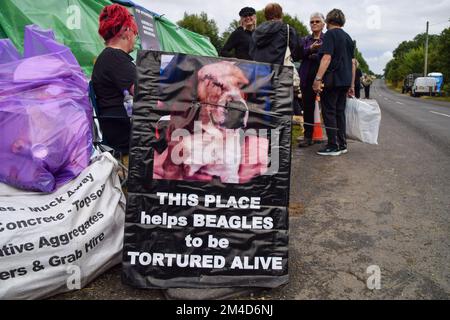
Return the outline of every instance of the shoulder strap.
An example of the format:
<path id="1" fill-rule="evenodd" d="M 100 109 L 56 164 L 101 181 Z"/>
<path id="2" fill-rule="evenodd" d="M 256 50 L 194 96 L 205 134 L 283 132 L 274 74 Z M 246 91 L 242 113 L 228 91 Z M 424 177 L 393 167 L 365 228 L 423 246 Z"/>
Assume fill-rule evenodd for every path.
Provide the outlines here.
<path id="1" fill-rule="evenodd" d="M 289 47 L 289 33 L 290 35 L 289 28 L 289 24 L 287 24 L 287 47 Z"/>

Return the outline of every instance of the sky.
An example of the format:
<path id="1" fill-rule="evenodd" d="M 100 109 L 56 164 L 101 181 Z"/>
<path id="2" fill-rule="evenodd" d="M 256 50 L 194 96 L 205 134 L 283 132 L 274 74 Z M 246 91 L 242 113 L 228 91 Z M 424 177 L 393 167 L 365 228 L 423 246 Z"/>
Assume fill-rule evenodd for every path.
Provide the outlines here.
<path id="1" fill-rule="evenodd" d="M 344 28 L 357 43 L 359 48 L 372 71 L 381 75 L 386 64 L 392 57 L 392 52 L 403 40 L 412 40 L 416 34 L 425 32 L 426 26 L 426 21 L 430 21 L 430 34 L 438 34 L 445 28 L 450 27 L 450 0 L 433 0 L 429 1 L 407 0 L 322 0 L 318 1 L 304 0 L 278 0 L 284 12 L 297 17 L 308 27 L 309 18 L 312 12 L 320 12 L 324 14 L 334 8 L 340 8 L 346 16 L 347 21 Z M 184 12 L 191 13 L 199 13 L 203 11 L 208 14 L 208 18 L 215 20 L 221 33 L 227 29 L 231 21 L 238 18 L 238 13 L 241 8 L 247 6 L 253 7 L 257 10 L 263 9 L 265 5 L 274 0 L 266 1 L 216 1 L 194 0 L 185 1 L 179 0 L 132 0 L 157 14 L 162 14 L 171 21 L 176 22 L 182 19 Z"/>

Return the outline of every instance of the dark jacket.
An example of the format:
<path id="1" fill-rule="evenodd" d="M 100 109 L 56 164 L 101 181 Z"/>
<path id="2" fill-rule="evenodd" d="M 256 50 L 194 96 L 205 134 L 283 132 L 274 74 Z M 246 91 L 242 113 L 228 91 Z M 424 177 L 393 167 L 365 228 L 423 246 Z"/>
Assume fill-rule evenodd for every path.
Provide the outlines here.
<path id="1" fill-rule="evenodd" d="M 301 80 L 301 87 L 311 89 L 316 75 L 320 65 L 320 57 L 318 53 L 318 50 L 314 51 L 310 48 L 316 40 L 314 39 L 313 35 L 309 35 L 301 39 L 300 58 L 302 62 L 300 66 L 299 73 Z M 319 39 L 323 40 L 324 34 L 322 33 Z"/>
<path id="2" fill-rule="evenodd" d="M 240 59 L 251 60 L 249 53 L 250 42 L 252 41 L 252 33 L 254 32 L 248 30 L 244 30 L 243 27 L 239 27 L 230 35 L 227 41 L 221 51 L 219 55 L 223 57 L 234 57 Z M 232 52 L 234 49 L 234 54 Z"/>
<path id="3" fill-rule="evenodd" d="M 323 43 L 319 51 L 321 58 L 326 54 L 331 55 L 331 61 L 326 73 L 324 76 L 331 73 L 333 87 L 350 87 L 352 83 L 352 70 L 355 47 L 355 45 L 351 37 L 341 28 L 334 28 L 329 30 L 324 34 Z"/>
<path id="4" fill-rule="evenodd" d="M 107 47 L 102 52 L 97 58 L 92 73 L 92 82 L 96 97 L 99 110 L 99 122 L 102 132 L 104 140 L 112 148 L 125 154 L 128 154 L 129 146 L 129 139 L 131 130 L 131 126 L 123 103 L 124 97 L 124 89 L 129 91 L 135 80 L 136 76 L 136 68 L 133 62 L 133 58 L 123 50 Z"/>
<path id="5" fill-rule="evenodd" d="M 287 46 L 287 25 L 280 21 L 266 21 L 257 27 L 252 36 L 252 41 L 250 45 L 250 55 L 254 61 L 276 64 L 283 64 Z M 295 28 L 289 27 L 289 45 L 293 59 L 298 61 L 299 57 L 299 42 Z"/>

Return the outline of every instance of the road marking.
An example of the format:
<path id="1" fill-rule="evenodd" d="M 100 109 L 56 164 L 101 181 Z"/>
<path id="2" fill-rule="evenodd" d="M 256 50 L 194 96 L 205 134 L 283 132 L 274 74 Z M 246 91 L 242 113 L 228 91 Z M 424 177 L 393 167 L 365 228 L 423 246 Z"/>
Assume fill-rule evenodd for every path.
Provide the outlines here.
<path id="1" fill-rule="evenodd" d="M 402 105 L 403 105 L 405 104 L 397 101 L 396 103 Z"/>
<path id="2" fill-rule="evenodd" d="M 440 115 L 445 116 L 450 118 L 450 115 L 437 112 L 431 111 L 429 112 Z"/>

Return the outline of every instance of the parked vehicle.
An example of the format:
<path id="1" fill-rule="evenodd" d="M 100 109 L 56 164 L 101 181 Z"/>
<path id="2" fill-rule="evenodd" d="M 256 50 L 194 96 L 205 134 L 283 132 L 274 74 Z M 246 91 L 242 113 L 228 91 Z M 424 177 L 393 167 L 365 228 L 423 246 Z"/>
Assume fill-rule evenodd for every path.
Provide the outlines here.
<path id="1" fill-rule="evenodd" d="M 439 72 L 433 72 L 428 74 L 429 77 L 434 77 L 436 79 L 437 83 L 437 88 L 436 93 L 440 95 L 441 94 L 441 90 L 443 85 L 443 74 Z"/>
<path id="2" fill-rule="evenodd" d="M 411 92 L 412 88 L 414 84 L 415 79 L 422 76 L 422 74 L 418 73 L 414 73 L 412 74 L 408 74 L 404 79 L 404 81 L 402 89 L 402 93 L 407 93 Z"/>
<path id="3" fill-rule="evenodd" d="M 436 92 L 437 86 L 437 82 L 435 78 L 433 77 L 419 77 L 415 79 L 414 84 L 411 91 L 411 96 L 418 97 L 422 95 L 434 95 Z"/>

